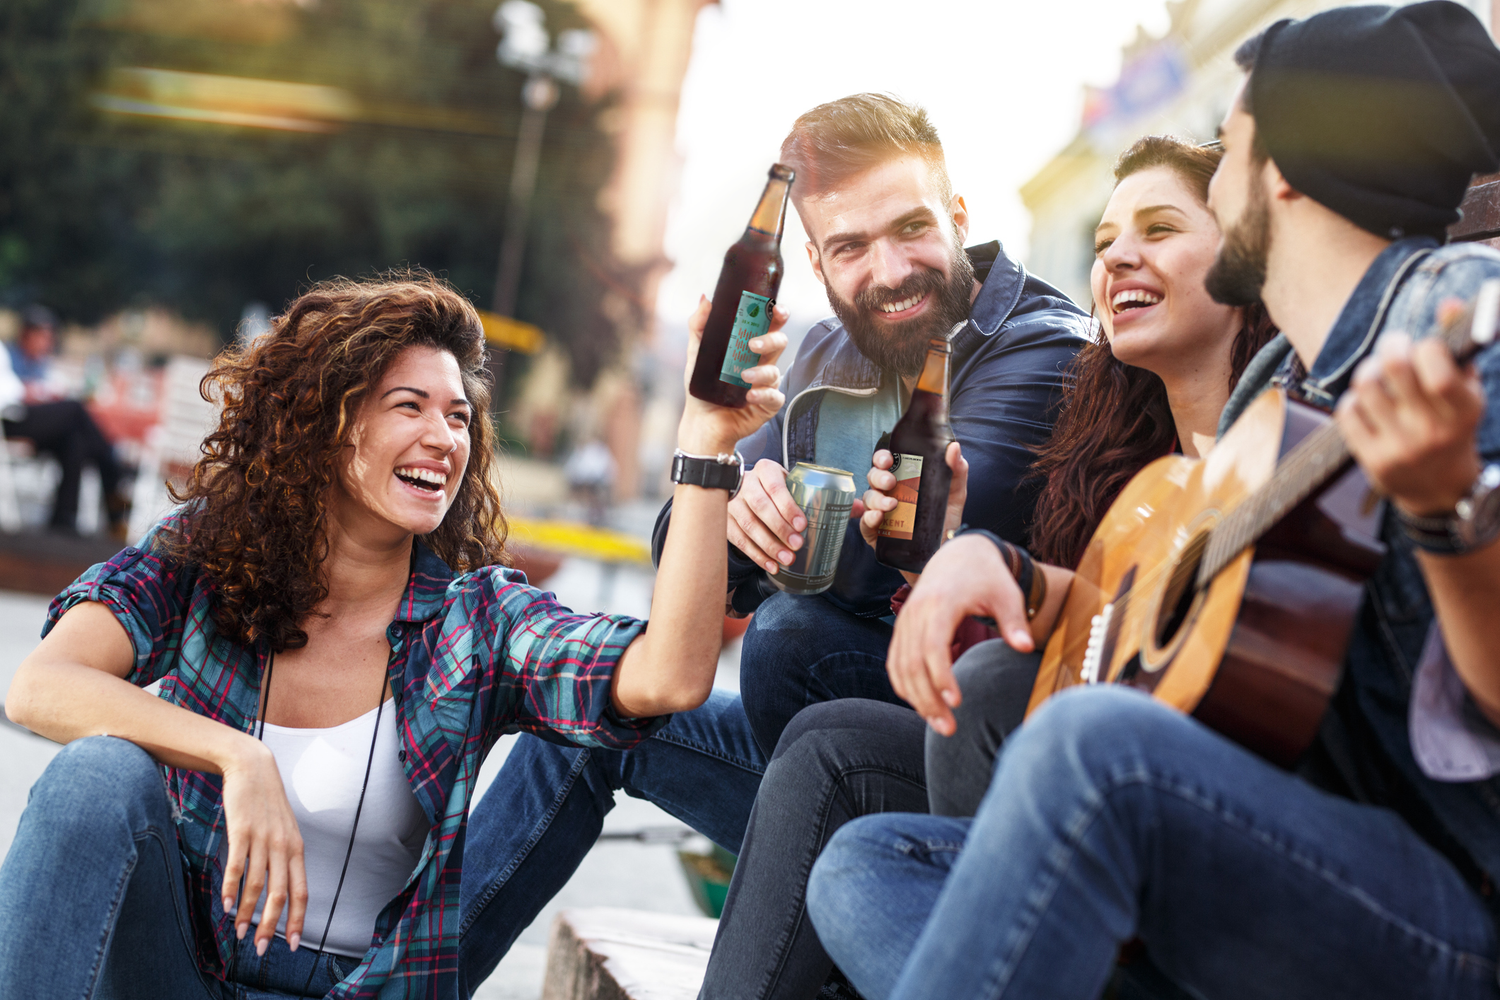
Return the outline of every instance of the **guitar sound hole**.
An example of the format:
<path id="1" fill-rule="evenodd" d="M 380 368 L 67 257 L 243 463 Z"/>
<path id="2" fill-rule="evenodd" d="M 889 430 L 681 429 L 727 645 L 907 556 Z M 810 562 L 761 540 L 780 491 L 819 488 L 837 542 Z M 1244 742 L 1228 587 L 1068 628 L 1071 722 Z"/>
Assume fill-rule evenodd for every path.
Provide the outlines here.
<path id="1" fill-rule="evenodd" d="M 1155 639 L 1158 648 L 1165 648 L 1173 641 L 1192 610 L 1197 593 L 1195 585 L 1198 571 L 1209 536 L 1209 532 L 1201 532 L 1184 548 L 1166 585 L 1160 609 Z"/>

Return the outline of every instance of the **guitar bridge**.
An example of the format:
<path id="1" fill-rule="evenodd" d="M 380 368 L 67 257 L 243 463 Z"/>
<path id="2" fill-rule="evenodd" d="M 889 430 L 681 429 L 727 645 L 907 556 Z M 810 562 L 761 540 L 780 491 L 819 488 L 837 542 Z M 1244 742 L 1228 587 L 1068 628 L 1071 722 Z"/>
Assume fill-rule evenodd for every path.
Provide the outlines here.
<path id="1" fill-rule="evenodd" d="M 1109 628 L 1116 604 L 1112 602 L 1105 605 L 1099 614 L 1093 616 L 1090 625 L 1090 631 L 1081 666 L 1080 679 L 1084 684 L 1095 684 L 1099 682 L 1106 640 L 1109 634 Z"/>

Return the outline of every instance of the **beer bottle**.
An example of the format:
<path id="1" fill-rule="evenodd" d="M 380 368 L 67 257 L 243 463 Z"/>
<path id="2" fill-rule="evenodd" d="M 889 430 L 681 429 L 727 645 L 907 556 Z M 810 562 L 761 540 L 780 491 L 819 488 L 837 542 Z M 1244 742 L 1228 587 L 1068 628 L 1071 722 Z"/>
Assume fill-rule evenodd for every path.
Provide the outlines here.
<path id="1" fill-rule="evenodd" d="M 769 179 L 755 211 L 741 239 L 727 250 L 688 389 L 694 397 L 722 406 L 742 407 L 750 385 L 739 376 L 744 369 L 758 365 L 760 358 L 746 346 L 748 341 L 767 332 L 783 271 L 780 247 L 789 192 L 795 171 L 778 163 L 769 170 Z"/>
<path id="2" fill-rule="evenodd" d="M 946 462 L 946 448 L 954 438 L 949 421 L 947 396 L 951 347 L 946 339 L 932 338 L 923 369 L 906 411 L 890 433 L 889 449 L 893 454 L 897 507 L 886 513 L 877 531 L 876 560 L 888 566 L 919 573 L 941 544 L 952 472 Z"/>

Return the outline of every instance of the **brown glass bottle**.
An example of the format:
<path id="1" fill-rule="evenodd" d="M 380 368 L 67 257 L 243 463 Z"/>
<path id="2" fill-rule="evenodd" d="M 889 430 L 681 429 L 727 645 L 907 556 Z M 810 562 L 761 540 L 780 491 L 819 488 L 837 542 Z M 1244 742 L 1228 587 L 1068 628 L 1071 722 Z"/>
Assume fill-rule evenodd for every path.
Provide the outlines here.
<path id="1" fill-rule="evenodd" d="M 727 250 L 689 385 L 690 394 L 707 402 L 730 407 L 743 407 L 749 386 L 740 376 L 742 370 L 759 364 L 759 356 L 748 349 L 745 343 L 767 331 L 784 269 L 780 250 L 786 207 L 794 170 L 777 163 L 769 170 L 769 179 L 757 207 L 741 239 Z"/>
<path id="2" fill-rule="evenodd" d="M 878 528 L 875 555 L 882 564 L 919 573 L 941 544 L 952 472 L 945 460 L 947 447 L 954 437 L 949 420 L 947 393 L 949 376 L 950 344 L 944 339 L 931 339 L 928 354 L 908 407 L 890 434 L 890 447 L 895 463 L 897 508 L 887 513 Z"/>

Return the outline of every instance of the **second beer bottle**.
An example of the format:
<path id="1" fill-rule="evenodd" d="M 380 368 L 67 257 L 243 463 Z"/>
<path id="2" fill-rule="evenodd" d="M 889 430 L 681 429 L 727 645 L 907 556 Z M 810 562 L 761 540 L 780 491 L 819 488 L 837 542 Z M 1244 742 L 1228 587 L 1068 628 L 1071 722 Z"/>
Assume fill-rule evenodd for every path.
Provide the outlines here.
<path id="1" fill-rule="evenodd" d="M 757 365 L 761 357 L 748 349 L 747 342 L 767 332 L 783 272 L 780 247 L 790 187 L 795 175 L 793 169 L 777 163 L 770 168 L 768 181 L 758 205 L 741 239 L 727 250 L 689 385 L 692 396 L 714 404 L 741 408 L 750 385 L 739 376 L 744 369 Z"/>
<path id="2" fill-rule="evenodd" d="M 932 338 L 921 375 L 904 414 L 890 433 L 889 448 L 895 461 L 890 471 L 896 476 L 896 508 L 886 513 L 878 529 L 875 551 L 877 561 L 895 568 L 919 573 L 941 544 L 952 471 L 946 461 L 947 446 L 954 438 L 949 419 L 947 396 L 951 347 L 946 339 Z"/>

